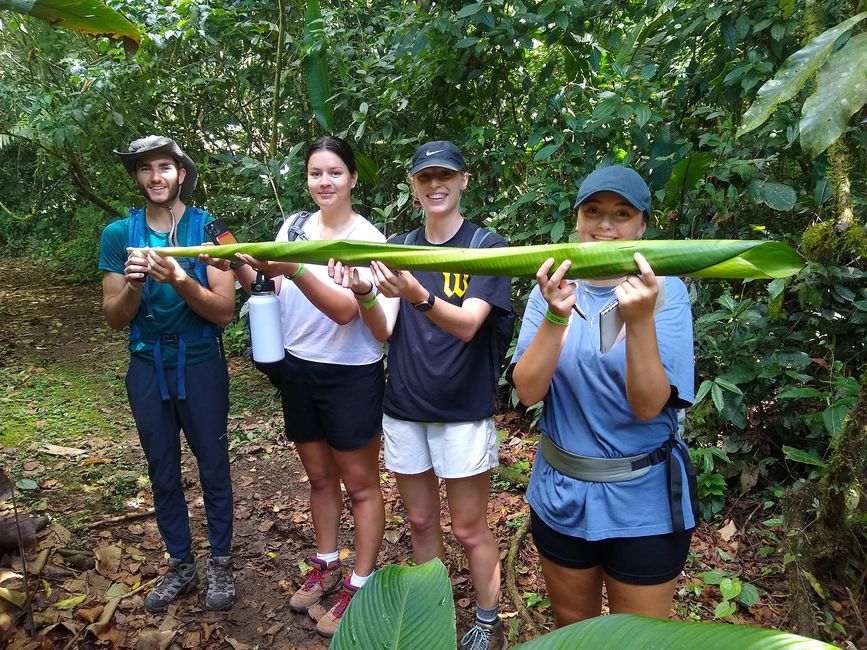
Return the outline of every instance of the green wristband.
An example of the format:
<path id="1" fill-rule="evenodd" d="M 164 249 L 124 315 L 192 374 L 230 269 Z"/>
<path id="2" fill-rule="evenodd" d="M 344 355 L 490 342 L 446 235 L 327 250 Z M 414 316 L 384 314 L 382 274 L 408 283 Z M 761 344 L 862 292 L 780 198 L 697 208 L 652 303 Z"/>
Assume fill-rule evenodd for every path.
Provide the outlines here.
<path id="1" fill-rule="evenodd" d="M 294 273 L 290 275 L 285 275 L 286 278 L 293 281 L 299 278 L 305 271 L 305 267 L 304 263 L 301 263 Z"/>
<path id="2" fill-rule="evenodd" d="M 361 306 L 366 310 L 371 309 L 375 304 L 377 300 L 377 296 L 375 293 L 372 297 L 367 300 L 362 301 L 358 301 Z"/>
<path id="3" fill-rule="evenodd" d="M 550 322 L 556 325 L 561 326 L 568 326 L 570 321 L 570 317 L 562 317 L 555 314 L 549 309 L 547 309 L 545 314 L 545 318 Z"/>

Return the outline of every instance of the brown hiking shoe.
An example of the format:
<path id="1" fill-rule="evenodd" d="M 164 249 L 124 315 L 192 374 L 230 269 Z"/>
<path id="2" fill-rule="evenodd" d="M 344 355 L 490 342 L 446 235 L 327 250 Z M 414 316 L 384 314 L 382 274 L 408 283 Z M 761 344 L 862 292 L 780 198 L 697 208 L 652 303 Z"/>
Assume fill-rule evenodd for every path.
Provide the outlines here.
<path id="1" fill-rule="evenodd" d="M 352 598 L 359 588 L 351 585 L 348 580 L 343 583 L 343 589 L 332 606 L 318 621 L 316 627 L 317 633 L 324 637 L 329 638 L 333 637 L 337 629 L 338 625 Z"/>
<path id="2" fill-rule="evenodd" d="M 306 575 L 305 584 L 290 598 L 290 609 L 295 612 L 306 614 L 310 607 L 316 604 L 325 596 L 338 590 L 342 583 L 342 573 L 339 560 L 328 563 L 311 556 L 308 560 L 312 567 Z"/>
<path id="3" fill-rule="evenodd" d="M 461 639 L 458 647 L 462 650 L 506 650 L 509 646 L 506 638 L 502 620 L 498 618 L 496 622 L 492 623 L 486 623 L 476 619 L 473 625 L 470 629 Z"/>

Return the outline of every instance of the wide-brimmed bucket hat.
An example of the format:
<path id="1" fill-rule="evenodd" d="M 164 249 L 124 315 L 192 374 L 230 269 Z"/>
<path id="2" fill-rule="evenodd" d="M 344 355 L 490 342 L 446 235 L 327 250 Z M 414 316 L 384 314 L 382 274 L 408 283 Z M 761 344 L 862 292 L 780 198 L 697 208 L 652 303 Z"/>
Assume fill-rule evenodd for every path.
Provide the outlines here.
<path id="1" fill-rule="evenodd" d="M 137 161 L 142 157 L 157 154 L 166 154 L 175 159 L 186 171 L 186 176 L 180 188 L 179 195 L 182 201 L 189 197 L 196 185 L 198 177 L 197 167 L 189 156 L 185 154 L 178 144 L 173 140 L 164 136 L 151 135 L 131 141 L 128 151 L 114 151 L 126 169 L 131 175 L 135 174 Z"/>

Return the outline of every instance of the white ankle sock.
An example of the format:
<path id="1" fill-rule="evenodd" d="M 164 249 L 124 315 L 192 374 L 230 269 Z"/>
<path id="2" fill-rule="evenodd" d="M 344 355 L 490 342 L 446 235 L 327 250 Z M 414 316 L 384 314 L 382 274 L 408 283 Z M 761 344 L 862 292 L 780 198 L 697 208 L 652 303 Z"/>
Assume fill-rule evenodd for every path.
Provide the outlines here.
<path id="1" fill-rule="evenodd" d="M 329 563 L 333 562 L 339 559 L 339 552 L 335 551 L 331 553 L 322 554 L 317 551 L 316 558 L 324 562 Z"/>
<path id="2" fill-rule="evenodd" d="M 363 587 L 372 575 L 372 573 L 368 575 L 363 577 L 356 574 L 353 569 L 349 582 L 352 586 L 360 588 Z"/>

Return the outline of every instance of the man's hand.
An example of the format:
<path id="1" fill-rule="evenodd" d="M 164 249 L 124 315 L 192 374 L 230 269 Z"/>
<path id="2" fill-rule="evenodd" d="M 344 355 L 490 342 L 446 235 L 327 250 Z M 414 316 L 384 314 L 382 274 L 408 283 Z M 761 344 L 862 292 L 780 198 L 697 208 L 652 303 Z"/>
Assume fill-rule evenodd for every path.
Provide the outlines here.
<path id="1" fill-rule="evenodd" d="M 144 252 L 139 249 L 132 249 L 129 253 L 128 258 L 125 263 L 124 272 L 124 276 L 125 280 L 135 287 L 138 288 L 142 287 L 147 278 L 148 272 L 148 261 Z"/>
<path id="2" fill-rule="evenodd" d="M 158 255 L 152 251 L 148 251 L 147 259 L 148 263 L 148 273 L 157 282 L 170 284 L 176 288 L 181 284 L 189 280 L 190 278 L 174 257 L 163 257 Z"/>

